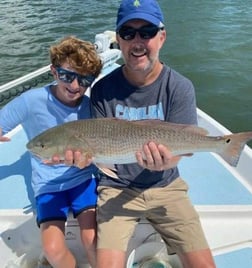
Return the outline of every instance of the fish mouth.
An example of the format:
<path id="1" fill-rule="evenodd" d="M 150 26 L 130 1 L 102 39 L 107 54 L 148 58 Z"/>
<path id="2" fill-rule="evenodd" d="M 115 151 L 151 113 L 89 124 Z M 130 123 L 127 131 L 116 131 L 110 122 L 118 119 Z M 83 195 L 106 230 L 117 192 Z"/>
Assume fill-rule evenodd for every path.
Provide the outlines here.
<path id="1" fill-rule="evenodd" d="M 31 148 L 31 145 L 29 141 L 26 145 L 26 147 L 30 152 Z"/>
<path id="2" fill-rule="evenodd" d="M 26 145 L 27 150 L 33 155 L 37 157 L 39 157 L 39 152 L 37 151 L 40 151 L 35 149 L 34 151 L 34 147 L 32 143 L 28 142 Z"/>
<path id="3" fill-rule="evenodd" d="M 41 158 L 41 155 L 40 157 L 39 153 L 29 149 L 29 151 L 33 156 L 37 158 Z"/>

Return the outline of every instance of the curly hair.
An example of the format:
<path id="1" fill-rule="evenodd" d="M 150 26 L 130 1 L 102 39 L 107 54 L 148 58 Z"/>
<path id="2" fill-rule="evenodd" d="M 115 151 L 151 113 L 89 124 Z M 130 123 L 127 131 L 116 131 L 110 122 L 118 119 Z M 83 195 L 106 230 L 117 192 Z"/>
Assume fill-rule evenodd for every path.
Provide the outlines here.
<path id="1" fill-rule="evenodd" d="M 57 44 L 51 46 L 49 50 L 50 58 L 52 65 L 56 67 L 60 67 L 63 63 L 67 62 L 70 66 L 80 74 L 85 75 L 92 75 L 96 77 L 100 74 L 102 67 L 102 63 L 100 58 L 98 54 L 95 49 L 94 45 L 90 42 L 79 39 L 73 36 L 69 36 L 64 38 Z"/>

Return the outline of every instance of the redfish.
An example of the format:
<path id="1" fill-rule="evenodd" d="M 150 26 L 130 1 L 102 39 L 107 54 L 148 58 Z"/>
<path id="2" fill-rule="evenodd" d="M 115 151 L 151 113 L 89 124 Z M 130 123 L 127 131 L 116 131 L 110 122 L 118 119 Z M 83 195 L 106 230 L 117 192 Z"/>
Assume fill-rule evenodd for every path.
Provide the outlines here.
<path id="1" fill-rule="evenodd" d="M 97 119 L 88 119 L 69 122 L 49 129 L 32 139 L 27 145 L 28 150 L 32 153 L 44 159 L 50 159 L 55 153 L 64 158 L 65 149 L 80 150 L 84 156 L 93 158 L 95 163 L 110 164 L 125 164 L 137 162 L 135 155 L 136 151 L 141 151 L 144 144 L 150 141 L 167 146 L 173 155 L 193 154 L 199 152 L 215 152 L 221 156 L 232 166 L 236 166 L 238 162 L 240 155 L 246 143 L 252 139 L 252 132 L 245 132 L 221 136 L 207 136 L 208 132 L 203 128 L 192 125 L 177 124 L 156 120 L 149 120 L 129 121 L 112 118 L 101 118 Z"/>

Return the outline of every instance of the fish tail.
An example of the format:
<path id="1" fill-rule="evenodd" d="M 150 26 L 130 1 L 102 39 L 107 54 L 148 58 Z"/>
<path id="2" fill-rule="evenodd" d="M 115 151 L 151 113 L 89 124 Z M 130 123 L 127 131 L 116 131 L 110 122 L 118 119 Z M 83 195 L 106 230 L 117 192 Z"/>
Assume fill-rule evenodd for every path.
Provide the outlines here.
<path id="1" fill-rule="evenodd" d="M 250 140 L 252 140 L 252 132 L 241 132 L 243 133 L 239 133 L 228 135 L 223 136 L 224 139 L 226 144 L 223 151 L 219 153 L 225 161 L 226 161 L 232 166 L 237 166 L 241 153 L 246 143 Z"/>

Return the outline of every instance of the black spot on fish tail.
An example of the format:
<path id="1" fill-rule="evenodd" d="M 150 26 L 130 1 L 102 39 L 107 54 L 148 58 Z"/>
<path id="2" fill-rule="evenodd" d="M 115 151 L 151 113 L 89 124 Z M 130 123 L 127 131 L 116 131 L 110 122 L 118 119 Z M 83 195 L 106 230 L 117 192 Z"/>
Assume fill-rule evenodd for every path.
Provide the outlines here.
<path id="1" fill-rule="evenodd" d="M 230 143 L 231 141 L 231 139 L 227 139 L 226 142 L 226 143 Z"/>
<path id="2" fill-rule="evenodd" d="M 232 166 L 237 166 L 240 156 L 245 145 L 249 140 L 252 140 L 252 132 L 243 132 L 241 133 L 232 134 L 224 136 L 223 136 L 226 146 L 225 146 L 223 151 L 219 153 L 223 159 L 227 162 Z"/>

